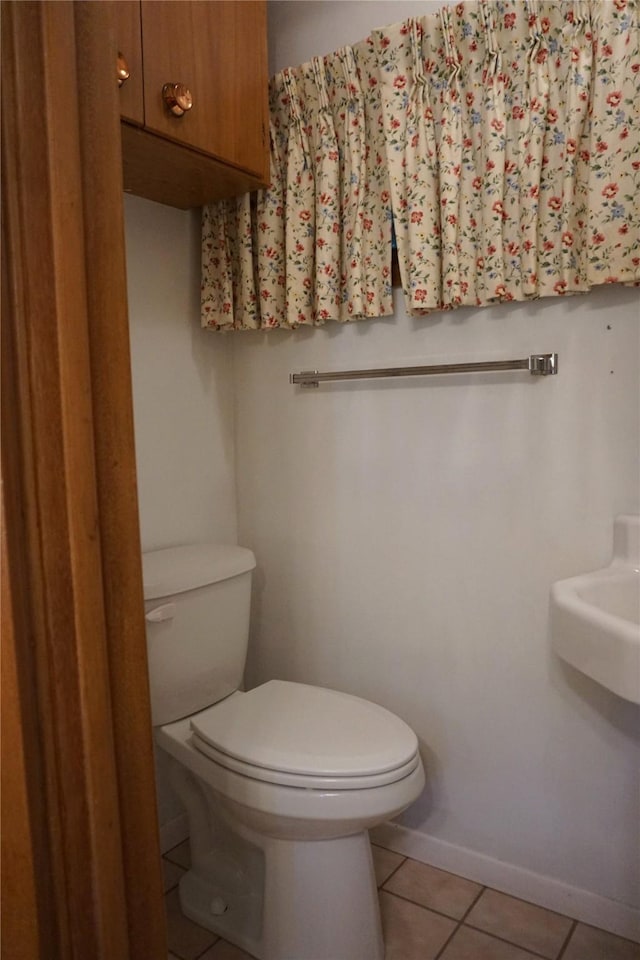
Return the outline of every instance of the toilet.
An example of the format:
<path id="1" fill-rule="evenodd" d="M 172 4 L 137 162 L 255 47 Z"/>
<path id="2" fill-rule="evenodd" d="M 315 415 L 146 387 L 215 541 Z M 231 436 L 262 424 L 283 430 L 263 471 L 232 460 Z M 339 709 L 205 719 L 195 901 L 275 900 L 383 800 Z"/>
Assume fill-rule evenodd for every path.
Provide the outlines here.
<path id="1" fill-rule="evenodd" d="M 195 544 L 154 551 L 142 555 L 153 727 L 156 744 L 169 756 L 171 782 L 188 813 L 192 867 L 180 880 L 180 901 L 184 915 L 262 960 L 383 960 L 384 951 L 368 829 L 401 812 L 418 797 L 426 783 L 415 734 L 403 721 L 382 707 L 351 695 L 309 685 L 273 679 L 245 693 L 241 690 L 248 640 L 251 579 L 256 560 L 250 550 L 235 546 Z"/>

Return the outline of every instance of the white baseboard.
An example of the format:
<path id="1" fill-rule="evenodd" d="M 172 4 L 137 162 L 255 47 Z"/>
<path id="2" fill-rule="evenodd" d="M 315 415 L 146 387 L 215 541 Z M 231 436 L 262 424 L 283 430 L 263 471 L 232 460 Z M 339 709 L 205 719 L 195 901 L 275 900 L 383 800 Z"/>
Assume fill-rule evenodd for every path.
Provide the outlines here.
<path id="1" fill-rule="evenodd" d="M 393 851 L 484 885 L 626 938 L 640 942 L 640 910 L 624 904 L 525 869 L 449 843 L 395 823 L 387 822 L 370 831 L 371 839 L 377 844 Z"/>
<path id="2" fill-rule="evenodd" d="M 160 841 L 160 850 L 163 855 L 175 846 L 185 840 L 189 836 L 188 821 L 186 813 L 178 816 L 160 825 L 159 831 Z"/>

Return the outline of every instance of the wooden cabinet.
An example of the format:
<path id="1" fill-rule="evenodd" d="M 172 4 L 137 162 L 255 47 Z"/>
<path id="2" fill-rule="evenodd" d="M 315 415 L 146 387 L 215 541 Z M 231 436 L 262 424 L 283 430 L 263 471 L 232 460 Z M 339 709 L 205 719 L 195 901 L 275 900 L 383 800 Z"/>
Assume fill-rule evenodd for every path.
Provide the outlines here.
<path id="1" fill-rule="evenodd" d="M 119 100 L 122 119 L 144 126 L 144 102 L 141 17 L 140 3 L 128 0 L 116 1 L 110 4 L 115 28 L 117 56 L 120 63 L 125 66 L 129 75 L 127 79 L 122 81 L 119 92 Z"/>
<path id="2" fill-rule="evenodd" d="M 252 190 L 267 184 L 269 171 L 266 26 L 266 0 L 117 0 L 110 4 L 114 29 L 114 55 L 123 55 L 131 75 L 120 87 L 125 191 L 183 208 Z M 190 92 L 194 106 L 180 117 L 173 114 L 163 99 L 164 84 L 183 83 Z"/>

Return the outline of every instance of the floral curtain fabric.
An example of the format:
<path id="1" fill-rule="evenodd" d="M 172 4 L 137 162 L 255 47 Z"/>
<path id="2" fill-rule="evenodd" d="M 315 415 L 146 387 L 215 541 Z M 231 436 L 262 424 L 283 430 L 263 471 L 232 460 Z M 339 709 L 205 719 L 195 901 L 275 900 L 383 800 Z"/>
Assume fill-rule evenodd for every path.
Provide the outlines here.
<path id="1" fill-rule="evenodd" d="M 640 283 L 640 0 L 473 0 L 375 32 L 362 43 L 276 76 L 271 83 L 272 182 L 269 190 L 207 207 L 203 216 L 202 325 L 217 327 L 260 328 L 352 320 L 391 313 L 390 247 L 393 220 L 406 307 L 411 313 L 586 291 L 598 283 Z"/>
<path id="2" fill-rule="evenodd" d="M 638 13 L 628 0 L 528 2 L 477 2 L 442 8 L 438 15 L 373 33 L 381 79 L 388 163 L 403 284 L 409 307 L 415 311 L 584 291 L 603 282 L 630 282 L 640 278 L 640 62 Z"/>
<path id="3" fill-rule="evenodd" d="M 330 319 L 341 322 L 391 313 L 391 209 L 383 124 L 375 50 L 365 42 L 276 75 L 270 83 L 271 185 L 267 190 L 214 204 L 203 209 L 203 252 L 202 321 L 205 326 L 253 329 L 283 326 L 318 325 Z"/>

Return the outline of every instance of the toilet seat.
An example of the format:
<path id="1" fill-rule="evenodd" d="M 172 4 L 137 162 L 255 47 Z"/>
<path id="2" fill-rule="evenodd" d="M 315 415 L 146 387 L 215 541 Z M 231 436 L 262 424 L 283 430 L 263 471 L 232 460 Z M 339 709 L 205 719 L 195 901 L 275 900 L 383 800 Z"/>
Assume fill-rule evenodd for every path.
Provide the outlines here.
<path id="1" fill-rule="evenodd" d="M 417 767 L 420 761 L 417 753 L 410 761 L 391 771 L 379 774 L 360 777 L 341 777 L 309 776 L 293 774 L 278 770 L 272 770 L 249 763 L 244 763 L 221 753 L 194 734 L 191 742 L 196 749 L 226 769 L 246 777 L 278 785 L 320 790 L 345 790 L 368 789 L 393 783 L 411 774 Z"/>
<path id="2" fill-rule="evenodd" d="M 398 717 L 376 704 L 336 691 L 285 681 L 271 681 L 247 693 L 236 693 L 190 719 L 192 746 L 224 768 L 252 779 L 287 786 L 324 790 L 352 790 L 373 788 L 393 783 L 410 775 L 420 764 L 417 739 L 413 731 Z"/>

